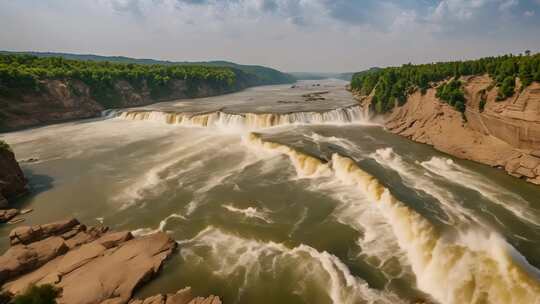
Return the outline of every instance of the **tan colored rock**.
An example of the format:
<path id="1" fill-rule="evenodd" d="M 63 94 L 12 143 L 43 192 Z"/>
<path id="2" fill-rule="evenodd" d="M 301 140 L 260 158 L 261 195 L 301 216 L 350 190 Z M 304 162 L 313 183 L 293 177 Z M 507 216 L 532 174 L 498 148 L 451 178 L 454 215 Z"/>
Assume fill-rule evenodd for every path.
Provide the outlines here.
<path id="1" fill-rule="evenodd" d="M 39 225 L 30 227 L 28 226 L 22 226 L 17 228 L 10 232 L 9 236 L 11 245 L 15 245 L 20 243 L 27 244 L 39 240 L 46 238 L 52 235 L 56 235 L 65 233 L 77 226 L 83 228 L 81 227 L 79 221 L 73 218 L 66 220 L 60 221 L 44 225 Z"/>
<path id="2" fill-rule="evenodd" d="M 533 169 L 539 166 L 540 164 L 540 158 L 528 155 L 523 155 L 521 159 L 520 160 L 520 164 L 521 166 L 529 169 Z"/>
<path id="3" fill-rule="evenodd" d="M 191 288 L 188 287 L 181 290 L 174 294 L 169 294 L 152 296 L 145 299 L 141 299 L 131 300 L 128 304 L 221 304 L 220 298 L 212 295 L 206 298 L 202 297 L 197 297 L 195 298 L 192 294 Z"/>
<path id="4" fill-rule="evenodd" d="M 128 231 L 123 231 L 125 232 L 121 232 L 111 233 L 107 234 L 98 239 L 97 242 L 103 246 L 108 249 L 109 248 L 115 247 L 122 243 L 123 243 L 133 238 L 133 235 Z"/>
<path id="5" fill-rule="evenodd" d="M 530 152 L 531 155 L 536 157 L 540 158 L 540 150 L 534 150 Z"/>
<path id="6" fill-rule="evenodd" d="M 523 167 L 519 167 L 518 169 L 513 172 L 514 173 L 518 174 L 522 176 L 525 176 L 529 178 L 533 178 L 536 177 L 532 169 L 527 168 Z"/>
<path id="7" fill-rule="evenodd" d="M 116 232 L 106 233 L 107 229 L 87 228 L 74 219 L 49 224 L 30 227 L 17 227 L 10 235 L 13 245 L 0 259 L 0 282 L 10 281 L 4 284 L 3 289 L 15 294 L 22 292 L 32 284 L 53 284 L 63 289 L 58 303 L 80 304 L 101 303 L 127 303 L 130 299 L 134 289 L 157 273 L 165 259 L 172 254 L 176 244 L 166 233 L 158 233 L 134 239 L 130 232 Z"/>
<path id="8" fill-rule="evenodd" d="M 540 185 L 540 176 L 535 177 L 537 178 L 531 178 L 527 179 L 528 182 L 538 185 Z"/>
<path id="9" fill-rule="evenodd" d="M 59 237 L 52 237 L 45 240 L 38 241 L 28 245 L 17 245 L 10 248 L 4 255 L 0 256 L 0 284 L 12 278 L 36 269 L 54 258 L 67 252 L 68 248 L 63 239 Z"/>
<path id="10" fill-rule="evenodd" d="M 3 223 L 7 222 L 19 214 L 19 210 L 15 209 L 7 209 L 3 210 L 0 210 L 0 223 Z"/>
<path id="11" fill-rule="evenodd" d="M 521 91 L 513 98 L 496 102 L 497 94 L 497 89 L 492 86 L 493 80 L 487 75 L 460 79 L 464 82 L 464 88 L 466 99 L 465 121 L 461 114 L 449 105 L 440 102 L 436 96 L 436 88 L 428 89 L 426 93 L 415 92 L 409 95 L 405 104 L 394 109 L 390 113 L 378 118 L 384 120 L 384 124 L 388 131 L 422 143 L 430 144 L 437 150 L 462 158 L 472 160 L 492 166 L 503 167 L 510 174 L 519 178 L 526 176 L 531 183 L 539 173 L 537 169 L 540 165 L 540 83 L 534 83 Z M 372 96 L 363 98 L 361 105 L 365 110 L 369 109 Z M 487 100 L 484 111 L 479 112 L 479 104 L 482 99 Z"/>

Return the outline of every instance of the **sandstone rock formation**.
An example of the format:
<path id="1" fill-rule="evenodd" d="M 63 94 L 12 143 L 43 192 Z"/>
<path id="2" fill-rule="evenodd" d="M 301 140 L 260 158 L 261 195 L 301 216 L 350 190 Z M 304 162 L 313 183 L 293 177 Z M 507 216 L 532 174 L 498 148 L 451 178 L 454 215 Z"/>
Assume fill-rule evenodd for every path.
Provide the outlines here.
<path id="1" fill-rule="evenodd" d="M 195 297 L 192 295 L 191 288 L 187 288 L 183 289 L 174 294 L 168 294 L 162 295 L 162 294 L 146 298 L 147 299 L 139 299 L 131 300 L 128 304 L 221 304 L 221 300 L 216 296 L 212 295 L 206 298 L 200 297 Z"/>
<path id="2" fill-rule="evenodd" d="M 166 233 L 160 233 L 134 238 L 130 232 L 110 232 L 104 227 L 87 227 L 75 219 L 70 219 L 50 224 L 16 228 L 9 234 L 11 246 L 0 258 L 0 281 L 3 290 L 15 294 L 22 292 L 32 284 L 52 284 L 63 289 L 61 295 L 58 299 L 58 303 L 80 304 L 101 303 L 129 303 L 134 290 L 157 273 L 167 257 L 172 254 L 177 244 Z M 168 298 L 174 299 L 180 296 L 164 296 L 170 304 Z M 204 303 L 220 303 L 219 300 Z"/>
<path id="3" fill-rule="evenodd" d="M 15 155 L 5 143 L 0 141 L 0 209 L 6 209 L 9 207 L 8 200 L 12 199 L 28 192 L 26 187 L 27 181 L 15 158 Z M 0 223 L 9 220 L 11 214 L 13 214 L 13 211 L 0 210 Z"/>
<path id="4" fill-rule="evenodd" d="M 514 96 L 502 101 L 497 101 L 497 89 L 488 75 L 463 78 L 465 95 L 467 100 L 465 118 L 452 107 L 439 101 L 435 96 L 436 88 L 430 89 L 424 95 L 417 91 L 409 96 L 405 104 L 396 108 L 388 114 L 382 117 L 385 127 L 390 131 L 418 142 L 428 144 L 443 152 L 465 159 L 503 168 L 510 174 L 536 184 L 540 184 L 540 83 L 535 83 L 522 90 L 518 87 Z M 371 97 L 361 96 L 360 101 L 367 111 L 371 101 Z M 479 108 L 482 100 L 486 103 L 484 109 Z"/>

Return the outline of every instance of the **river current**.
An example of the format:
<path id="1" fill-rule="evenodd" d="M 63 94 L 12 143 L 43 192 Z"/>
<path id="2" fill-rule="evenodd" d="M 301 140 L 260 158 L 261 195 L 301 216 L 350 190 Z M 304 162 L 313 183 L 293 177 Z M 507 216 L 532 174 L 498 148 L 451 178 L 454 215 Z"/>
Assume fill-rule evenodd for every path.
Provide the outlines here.
<path id="1" fill-rule="evenodd" d="M 540 188 L 509 176 L 500 170 L 455 158 L 389 133 L 365 116 L 341 81 L 330 80 L 318 82 L 301 82 L 295 85 L 260 87 L 225 96 L 163 103 L 140 108 L 105 111 L 103 118 L 53 125 L 0 135 L 14 150 L 30 183 L 32 194 L 17 203 L 22 207 L 34 209 L 23 224 L 39 224 L 73 216 L 90 225 L 104 224 L 116 230 L 128 229 L 138 236 L 165 230 L 179 243 L 178 253 L 166 263 L 162 273 L 139 291 L 139 296 L 175 291 L 189 285 L 197 295 L 217 294 L 228 303 L 540 303 Z M 7 247 L 7 235 L 13 226 L 0 226 L 2 251 Z"/>

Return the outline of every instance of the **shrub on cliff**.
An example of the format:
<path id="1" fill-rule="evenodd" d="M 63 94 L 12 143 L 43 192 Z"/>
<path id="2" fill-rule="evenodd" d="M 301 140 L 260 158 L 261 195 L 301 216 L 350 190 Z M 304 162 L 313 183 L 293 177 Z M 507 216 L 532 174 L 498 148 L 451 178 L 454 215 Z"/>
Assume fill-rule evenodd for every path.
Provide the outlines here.
<path id="1" fill-rule="evenodd" d="M 462 113 L 466 112 L 465 111 L 465 102 L 466 102 L 463 90 L 462 89 L 462 84 L 460 80 L 453 79 L 447 83 L 441 85 L 437 88 L 436 97 L 447 103 L 455 108 Z"/>
<path id="2" fill-rule="evenodd" d="M 0 141 L 0 150 L 5 150 L 12 151 L 11 148 L 5 141 L 1 140 Z"/>
<path id="3" fill-rule="evenodd" d="M 515 78 L 509 76 L 505 78 L 504 79 L 501 86 L 500 86 L 497 98 L 497 100 L 503 100 L 507 98 L 512 96 L 515 92 Z"/>
<path id="4" fill-rule="evenodd" d="M 61 294 L 61 290 L 53 285 L 45 284 L 39 286 L 33 285 L 28 288 L 24 293 L 16 296 L 12 299 L 10 303 L 17 304 L 56 304 L 56 298 Z"/>
<path id="5" fill-rule="evenodd" d="M 49 57 L 45 58 L 27 55 L 10 55 L 0 54 L 0 94 L 4 96 L 15 97 L 25 93 L 37 92 L 41 90 L 40 80 L 51 79 L 74 79 L 82 81 L 90 88 L 90 94 L 99 102 L 108 107 L 117 106 L 121 98 L 114 85 L 121 80 L 127 81 L 135 88 L 143 88 L 143 83 L 148 86 L 153 96 L 160 97 L 167 94 L 168 87 L 173 80 L 183 80 L 189 88 L 195 87 L 204 82 L 208 86 L 225 91 L 231 91 L 239 86 L 239 78 L 243 80 L 256 77 L 230 67 L 216 67 L 192 65 L 149 65 L 69 60 L 58 57 Z"/>

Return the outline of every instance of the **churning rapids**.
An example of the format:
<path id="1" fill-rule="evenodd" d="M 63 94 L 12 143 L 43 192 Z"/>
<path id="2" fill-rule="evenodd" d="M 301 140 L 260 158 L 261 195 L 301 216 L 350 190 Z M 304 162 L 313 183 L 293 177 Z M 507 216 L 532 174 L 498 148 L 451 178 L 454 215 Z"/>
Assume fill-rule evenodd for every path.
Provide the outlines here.
<path id="1" fill-rule="evenodd" d="M 90 224 L 100 222 L 117 229 L 129 229 L 140 235 L 166 230 L 180 245 L 179 253 L 167 263 L 160 276 L 139 292 L 141 296 L 192 286 L 196 293 L 221 295 L 225 303 L 540 303 L 540 189 L 488 167 L 456 159 L 388 133 L 367 119 L 341 81 L 326 81 L 315 87 L 312 82 L 301 82 L 296 87 L 282 86 L 260 87 L 220 97 L 162 103 L 140 108 L 106 111 L 103 118 L 62 124 L 0 135 L 12 145 L 19 159 L 37 158 L 35 162 L 21 163 L 35 194 L 19 203 L 35 209 L 25 223 L 41 223 L 72 216 Z M 2 250 L 7 246 L 5 236 L 12 227 L 2 226 Z"/>

